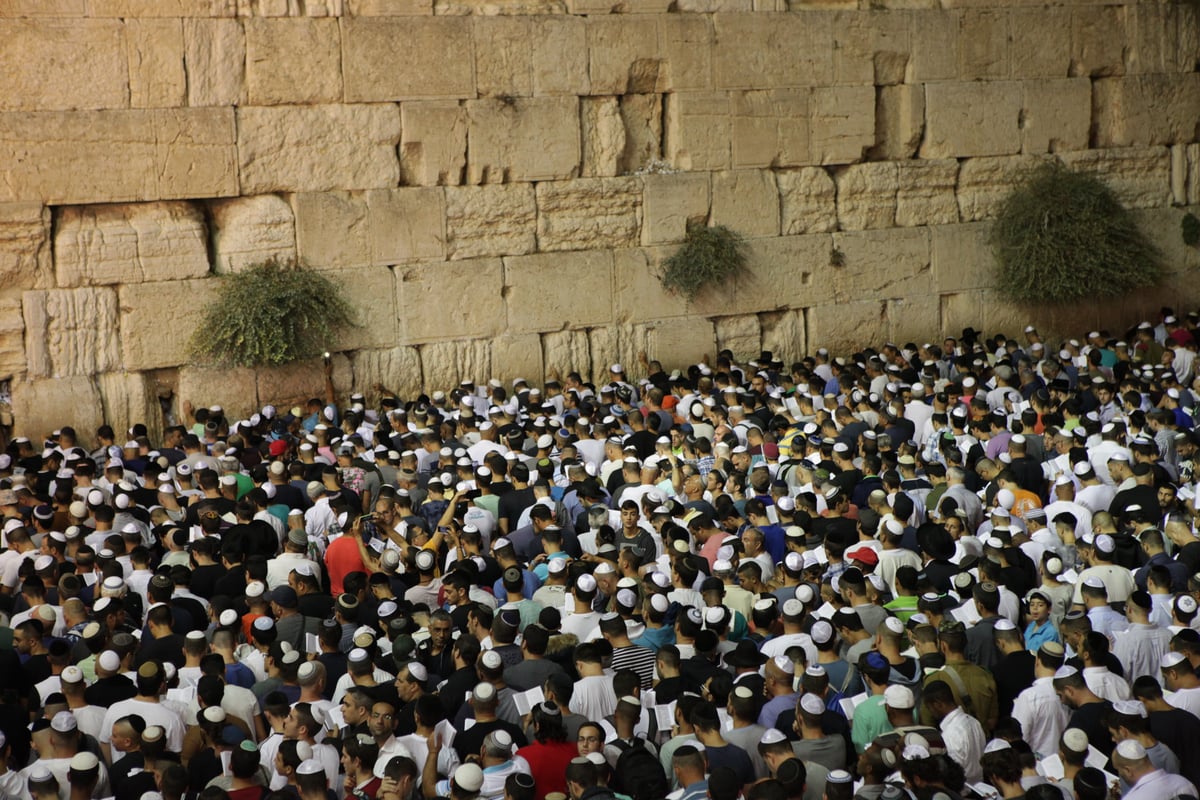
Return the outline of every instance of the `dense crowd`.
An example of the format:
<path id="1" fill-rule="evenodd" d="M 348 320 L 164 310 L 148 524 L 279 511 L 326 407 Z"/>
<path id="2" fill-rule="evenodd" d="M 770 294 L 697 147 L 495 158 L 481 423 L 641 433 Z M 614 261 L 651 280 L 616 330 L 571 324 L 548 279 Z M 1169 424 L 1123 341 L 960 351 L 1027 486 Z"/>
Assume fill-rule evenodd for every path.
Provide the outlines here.
<path id="1" fill-rule="evenodd" d="M 960 338 L 780 361 L 767 351 L 744 363 L 730 352 L 671 373 L 643 356 L 631 374 L 617 363 L 593 385 L 576 372 L 541 383 L 471 383 L 407 400 L 378 385 L 340 405 L 327 368 L 326 397 L 233 420 L 219 407 L 192 409 L 162 432 L 58 429 L 41 441 L 14 438 L 0 459 L 0 614 L 0 796 L 25 800 L 328 800 L 501 800 L 786 800 L 1003 797 L 1035 800 L 1196 798 L 1200 777 L 1200 540 L 1197 536 L 1196 316 L 1163 311 L 1161 321 L 1047 345 L 1031 326 L 1017 338 L 965 329 Z"/>

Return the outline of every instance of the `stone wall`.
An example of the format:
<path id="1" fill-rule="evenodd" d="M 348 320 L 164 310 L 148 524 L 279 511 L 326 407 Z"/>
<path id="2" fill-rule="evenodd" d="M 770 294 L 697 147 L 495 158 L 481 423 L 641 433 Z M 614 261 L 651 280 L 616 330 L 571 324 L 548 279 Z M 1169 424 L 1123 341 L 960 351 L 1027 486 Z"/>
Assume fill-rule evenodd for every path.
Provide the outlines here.
<path id="1" fill-rule="evenodd" d="M 186 342 L 221 275 L 269 257 L 294 258 L 342 278 L 363 323 L 334 343 L 338 388 L 368 389 L 378 381 L 408 392 L 471 378 L 542 379 L 550 365 L 600 375 L 611 361 L 633 362 L 641 349 L 677 365 L 724 346 L 746 356 L 766 347 L 791 360 L 819 344 L 838 349 L 887 339 L 930 340 L 968 325 L 1012 331 L 1029 321 L 1062 333 L 1135 320 L 1160 305 L 1200 300 L 1192 274 L 1200 255 L 1180 242 L 1179 219 L 1200 201 L 1200 24 L 1195 3 L 1071 1 L 1045 4 L 991 0 L 285 0 L 0 0 L 0 377 L 11 375 L 17 432 L 41 436 L 51 424 L 158 423 L 160 393 L 246 412 L 254 403 L 295 401 L 320 391 L 317 364 L 277 370 L 209 370 L 187 364 Z M 1112 184 L 1166 251 L 1171 271 L 1163 287 L 1098 306 L 1055 311 L 1012 307 L 997 292 L 986 242 L 989 218 L 1022 170 L 1048 157 L 1095 172 Z M 663 292 L 657 276 L 691 220 L 728 224 L 751 240 L 752 274 L 689 305 Z"/>

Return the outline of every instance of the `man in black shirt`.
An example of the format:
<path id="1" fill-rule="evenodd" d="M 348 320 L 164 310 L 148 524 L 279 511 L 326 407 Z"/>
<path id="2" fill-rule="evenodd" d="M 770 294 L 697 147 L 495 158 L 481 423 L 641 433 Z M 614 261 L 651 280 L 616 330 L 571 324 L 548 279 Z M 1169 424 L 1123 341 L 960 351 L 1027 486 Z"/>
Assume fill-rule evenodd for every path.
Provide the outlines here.
<path id="1" fill-rule="evenodd" d="M 135 668 L 147 662 L 155 662 L 159 663 L 170 662 L 178 668 L 185 664 L 183 649 L 184 637 L 174 632 L 174 621 L 170 605 L 161 604 L 153 607 L 147 614 L 146 624 L 149 636 L 143 635 L 135 660 Z"/>

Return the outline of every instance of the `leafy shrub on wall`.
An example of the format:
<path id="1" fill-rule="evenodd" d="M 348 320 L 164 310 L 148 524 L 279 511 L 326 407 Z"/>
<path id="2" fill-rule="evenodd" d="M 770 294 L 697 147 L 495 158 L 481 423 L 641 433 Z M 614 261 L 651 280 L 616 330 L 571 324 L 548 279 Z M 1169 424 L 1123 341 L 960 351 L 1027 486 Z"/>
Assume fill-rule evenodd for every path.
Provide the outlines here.
<path id="1" fill-rule="evenodd" d="M 668 291 L 681 295 L 689 302 L 709 287 L 722 285 L 734 279 L 745 270 L 747 262 L 745 239 L 738 233 L 723 225 L 709 226 L 699 223 L 688 223 L 684 241 L 676 252 L 666 259 L 661 282 Z"/>

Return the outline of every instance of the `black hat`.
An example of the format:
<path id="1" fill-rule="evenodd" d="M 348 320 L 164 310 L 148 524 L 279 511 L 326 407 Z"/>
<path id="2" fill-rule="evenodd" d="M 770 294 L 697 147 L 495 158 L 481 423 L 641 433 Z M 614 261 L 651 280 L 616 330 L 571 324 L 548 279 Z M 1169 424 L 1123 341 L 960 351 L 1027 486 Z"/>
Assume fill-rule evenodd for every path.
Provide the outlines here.
<path id="1" fill-rule="evenodd" d="M 724 656 L 724 665 L 735 667 L 757 667 L 763 665 L 769 657 L 762 653 L 755 644 L 753 640 L 747 639 L 741 639 L 734 650 L 727 652 Z"/>
<path id="2" fill-rule="evenodd" d="M 942 525 L 935 523 L 926 523 L 917 529 L 917 540 L 922 551 L 927 555 L 936 560 L 948 560 L 953 557 L 955 550 L 954 541 L 950 534 Z"/>

